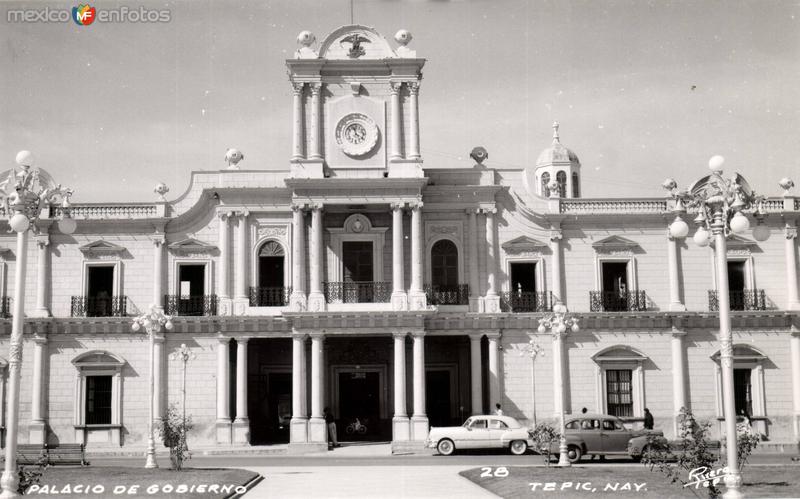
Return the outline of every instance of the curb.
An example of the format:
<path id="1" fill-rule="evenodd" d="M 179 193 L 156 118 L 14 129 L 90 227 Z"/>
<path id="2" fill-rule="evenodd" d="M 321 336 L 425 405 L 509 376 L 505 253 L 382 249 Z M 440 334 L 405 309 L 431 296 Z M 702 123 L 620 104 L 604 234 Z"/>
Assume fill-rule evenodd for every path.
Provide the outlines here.
<path id="1" fill-rule="evenodd" d="M 256 476 L 249 481 L 243 485 L 246 489 L 243 493 L 235 492 L 224 499 L 239 499 L 245 495 L 257 485 L 266 478 L 258 473 Z"/>

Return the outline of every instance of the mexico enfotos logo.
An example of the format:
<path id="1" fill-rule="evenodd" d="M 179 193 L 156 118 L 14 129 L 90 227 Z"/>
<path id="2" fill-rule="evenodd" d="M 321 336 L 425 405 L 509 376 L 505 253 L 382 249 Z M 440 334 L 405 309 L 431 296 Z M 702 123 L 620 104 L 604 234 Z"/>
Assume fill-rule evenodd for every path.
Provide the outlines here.
<path id="1" fill-rule="evenodd" d="M 154 10 L 141 6 L 134 8 L 124 6 L 107 9 L 96 8 L 88 4 L 80 4 L 69 9 L 55 9 L 47 7 L 38 9 L 12 9 L 7 11 L 6 20 L 10 23 L 67 23 L 71 21 L 80 26 L 89 26 L 96 22 L 103 23 L 167 23 L 171 21 L 171 11 L 167 9 Z"/>

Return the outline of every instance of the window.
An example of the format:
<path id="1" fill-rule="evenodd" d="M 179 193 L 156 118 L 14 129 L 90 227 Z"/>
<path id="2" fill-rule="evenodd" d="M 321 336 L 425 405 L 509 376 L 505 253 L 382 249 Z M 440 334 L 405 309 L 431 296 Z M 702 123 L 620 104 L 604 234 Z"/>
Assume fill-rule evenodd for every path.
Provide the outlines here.
<path id="1" fill-rule="evenodd" d="M 459 285 L 458 264 L 458 251 L 456 246 L 451 240 L 443 239 L 434 244 L 431 250 L 431 283 L 436 288 L 455 288 Z"/>
<path id="2" fill-rule="evenodd" d="M 579 421 L 575 420 L 568 422 L 565 426 L 565 428 L 571 430 L 575 430 L 579 429 Z"/>
<path id="3" fill-rule="evenodd" d="M 584 430 L 600 429 L 600 424 L 599 420 L 593 419 L 587 419 L 581 421 L 581 428 Z"/>
<path id="4" fill-rule="evenodd" d="M 251 291 L 251 306 L 283 306 L 288 304 L 288 294 L 285 289 L 285 252 L 283 246 L 276 241 L 269 240 L 262 245 L 258 253 L 258 287 Z"/>
<path id="5" fill-rule="evenodd" d="M 550 182 L 550 174 L 546 172 L 541 175 L 541 194 L 545 197 L 550 197 L 550 191 L 548 186 Z"/>
<path id="6" fill-rule="evenodd" d="M 766 402 L 764 374 L 765 365 L 768 358 L 761 352 L 749 345 L 737 344 L 733 346 L 734 388 L 734 397 L 735 411 L 738 417 L 745 415 L 750 418 L 754 431 L 768 435 L 768 427 L 766 423 Z M 711 358 L 715 363 L 715 370 L 717 401 L 717 416 L 721 419 L 725 415 L 722 393 L 722 377 L 720 363 L 720 354 L 718 350 Z"/>
<path id="7" fill-rule="evenodd" d="M 566 198 L 567 186 L 567 177 L 565 171 L 559 171 L 556 175 L 556 179 L 558 186 L 558 196 L 562 198 Z"/>
<path id="8" fill-rule="evenodd" d="M 579 198 L 580 196 L 580 189 L 579 176 L 577 172 L 573 172 L 572 175 L 572 197 L 575 198 Z"/>
<path id="9" fill-rule="evenodd" d="M 610 420 L 603 420 L 602 424 L 604 430 L 614 430 L 615 428 L 614 422 Z"/>
<path id="10" fill-rule="evenodd" d="M 492 429 L 507 429 L 508 427 L 503 421 L 497 420 L 491 420 L 488 426 Z"/>
<path id="11" fill-rule="evenodd" d="M 629 417 L 633 416 L 632 384 L 632 371 L 625 369 L 623 370 L 617 369 L 606 371 L 607 413 L 618 417 Z"/>
<path id="12" fill-rule="evenodd" d="M 487 421 L 484 419 L 477 419 L 472 422 L 471 427 L 471 428 L 476 429 L 486 429 L 487 427 Z"/>
<path id="13" fill-rule="evenodd" d="M 112 376 L 87 376 L 86 381 L 86 424 L 111 424 L 112 400 Z"/>
<path id="14" fill-rule="evenodd" d="M 204 315 L 205 291 L 205 278 L 206 264 L 179 264 L 178 269 L 178 315 Z"/>
<path id="15" fill-rule="evenodd" d="M 735 410 L 737 416 L 746 414 L 749 418 L 753 413 L 752 400 L 751 369 L 734 369 L 734 388 Z"/>
<path id="16" fill-rule="evenodd" d="M 730 310 L 745 310 L 745 302 L 744 298 L 746 286 L 745 273 L 745 261 L 728 261 L 727 265 L 728 269 L 728 278 L 730 305 Z"/>

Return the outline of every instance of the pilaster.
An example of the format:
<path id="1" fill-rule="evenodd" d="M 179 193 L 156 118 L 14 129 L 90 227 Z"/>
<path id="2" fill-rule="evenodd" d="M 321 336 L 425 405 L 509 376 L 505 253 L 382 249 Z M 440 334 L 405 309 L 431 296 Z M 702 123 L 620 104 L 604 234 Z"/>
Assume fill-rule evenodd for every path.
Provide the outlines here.
<path id="1" fill-rule="evenodd" d="M 236 416 L 232 425 L 233 441 L 235 444 L 246 445 L 250 444 L 250 425 L 248 413 L 248 348 L 249 338 L 245 337 L 237 337 L 236 391 Z"/>
<path id="2" fill-rule="evenodd" d="M 43 394 L 46 393 L 45 378 L 45 374 L 48 369 L 47 364 L 47 344 L 48 340 L 46 336 L 35 335 L 33 339 L 34 345 L 33 373 L 32 388 L 31 413 L 31 421 L 28 427 L 29 443 L 34 444 L 43 444 L 46 442 L 47 429 L 47 421 L 44 415 L 44 405 Z"/>
<path id="3" fill-rule="evenodd" d="M 404 203 L 394 203 L 391 205 L 392 213 L 392 259 L 393 265 L 392 270 L 393 290 L 391 298 L 392 305 L 392 309 L 396 311 L 408 310 L 408 298 L 405 288 L 404 261 L 404 250 L 403 252 L 404 240 L 403 215 Z"/>
<path id="4" fill-rule="evenodd" d="M 796 244 L 798 232 L 798 227 L 787 224 L 784 231 L 785 239 L 786 268 L 787 282 L 787 310 L 797 311 L 800 310 L 800 294 L 797 267 L 797 246 Z"/>
<path id="5" fill-rule="evenodd" d="M 410 421 L 407 413 L 406 404 L 406 341 L 407 333 L 403 332 L 393 332 L 394 358 L 393 368 L 394 370 L 394 413 L 392 421 L 393 434 L 393 442 L 406 442 L 411 440 L 411 432 Z"/>
<path id="6" fill-rule="evenodd" d="M 310 333 L 311 341 L 311 416 L 308 423 L 308 441 L 327 445 L 327 428 L 323 413 L 323 407 L 325 395 L 324 391 L 325 387 L 324 374 L 325 370 L 324 351 L 324 347 L 325 335 L 321 333 Z"/>
<path id="7" fill-rule="evenodd" d="M 497 292 L 496 279 L 498 271 L 499 258 L 497 240 L 496 224 L 495 221 L 496 208 L 483 209 L 486 219 L 486 242 L 487 246 L 486 257 L 487 292 L 484 298 L 484 308 L 487 313 L 496 313 L 500 312 L 500 298 Z"/>
<path id="8" fill-rule="evenodd" d="M 229 402 L 229 371 L 230 367 L 229 354 L 229 350 L 230 338 L 220 335 L 218 336 L 217 357 L 217 405 L 216 434 L 217 443 L 222 444 L 230 444 L 232 441 L 232 435 Z"/>
<path id="9" fill-rule="evenodd" d="M 469 244 L 469 308 L 470 312 L 481 312 L 482 306 L 480 291 L 479 259 L 477 214 L 479 210 L 471 207 L 467 212 L 469 219 L 469 234 L 468 238 Z"/>
<path id="10" fill-rule="evenodd" d="M 293 236 L 292 251 L 293 272 L 292 273 L 292 291 L 290 299 L 290 306 L 292 311 L 305 311 L 307 308 L 307 298 L 305 290 L 305 263 L 306 259 L 305 250 L 305 233 L 304 206 L 296 204 L 292 204 L 293 216 L 293 223 L 292 232 Z"/>
<path id="11" fill-rule="evenodd" d="M 411 215 L 411 264 L 412 268 L 411 283 L 409 294 L 410 310 L 422 310 L 427 309 L 426 296 L 422 287 L 423 263 L 423 248 L 422 213 L 423 203 L 418 201 L 411 206 L 412 217 Z"/>
<path id="12" fill-rule="evenodd" d="M 429 421 L 426 414 L 426 395 L 425 390 L 426 386 L 425 375 L 425 359 L 424 332 L 418 331 L 412 333 L 413 341 L 413 394 L 414 410 L 411 420 L 411 440 L 418 441 L 423 441 L 427 438 L 429 427 Z"/>
<path id="13" fill-rule="evenodd" d="M 221 211 L 217 213 L 219 238 L 219 256 L 217 264 L 218 275 L 217 278 L 217 293 L 219 302 L 218 306 L 219 314 L 225 316 L 232 315 L 233 307 L 230 295 L 229 279 L 230 271 L 230 220 L 233 215 L 232 212 Z"/>
<path id="14" fill-rule="evenodd" d="M 47 301 L 48 285 L 52 281 L 50 273 L 50 238 L 46 228 L 41 228 L 42 232 L 35 237 L 38 251 L 37 266 L 37 279 L 36 302 L 36 307 L 31 316 L 43 318 L 51 316 Z"/>
<path id="15" fill-rule="evenodd" d="M 310 271 L 309 281 L 310 287 L 307 306 L 309 311 L 317 312 L 326 310 L 326 301 L 322 289 L 322 270 L 323 266 L 322 259 L 324 254 L 323 241 L 323 205 L 311 205 L 311 226 L 310 259 L 309 265 Z"/>
<path id="16" fill-rule="evenodd" d="M 248 280 L 247 264 L 249 255 L 248 237 L 248 219 L 249 213 L 246 209 L 237 213 L 238 219 L 238 223 L 236 227 L 236 237 L 235 280 L 235 295 L 233 301 L 233 315 L 244 315 L 249 305 Z"/>

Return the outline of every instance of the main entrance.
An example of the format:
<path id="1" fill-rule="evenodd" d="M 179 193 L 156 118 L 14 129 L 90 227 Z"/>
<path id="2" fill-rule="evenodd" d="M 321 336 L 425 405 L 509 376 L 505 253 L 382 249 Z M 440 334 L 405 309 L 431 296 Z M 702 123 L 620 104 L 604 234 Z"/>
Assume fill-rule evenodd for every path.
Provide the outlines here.
<path id="1" fill-rule="evenodd" d="M 338 371 L 339 417 L 341 423 L 340 440 L 351 440 L 374 439 L 380 435 L 381 431 L 380 403 L 381 381 L 380 373 L 375 371 Z"/>

